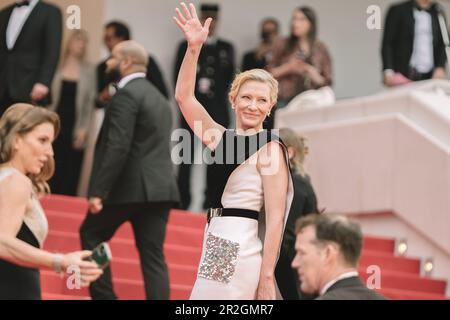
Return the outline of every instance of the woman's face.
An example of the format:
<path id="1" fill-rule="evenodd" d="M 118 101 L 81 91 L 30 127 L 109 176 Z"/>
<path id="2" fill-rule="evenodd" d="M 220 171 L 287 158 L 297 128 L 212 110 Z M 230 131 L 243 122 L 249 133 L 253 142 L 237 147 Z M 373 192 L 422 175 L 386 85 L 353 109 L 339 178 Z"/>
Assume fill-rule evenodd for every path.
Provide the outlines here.
<path id="1" fill-rule="evenodd" d="M 80 58 L 84 56 L 86 48 L 86 41 L 81 37 L 75 37 L 71 40 L 70 45 L 70 53 L 74 56 Z"/>
<path id="2" fill-rule="evenodd" d="M 54 138 L 54 126 L 50 123 L 44 123 L 37 126 L 30 132 L 22 136 L 17 136 L 14 147 L 13 160 L 20 162 L 26 174 L 31 174 L 35 175 L 39 174 L 50 157 L 53 157 L 53 150 L 52 145 Z"/>
<path id="3" fill-rule="evenodd" d="M 303 12 L 299 10 L 296 10 L 293 15 L 292 22 L 292 32 L 294 36 L 299 37 L 305 37 L 309 34 L 311 27 L 311 23 Z"/>
<path id="4" fill-rule="evenodd" d="M 237 95 L 231 103 L 234 107 L 236 115 L 237 128 L 245 130 L 252 129 L 258 130 L 262 129 L 263 122 L 273 107 L 270 97 L 270 88 L 268 84 L 260 81 L 249 80 L 242 84 Z"/>

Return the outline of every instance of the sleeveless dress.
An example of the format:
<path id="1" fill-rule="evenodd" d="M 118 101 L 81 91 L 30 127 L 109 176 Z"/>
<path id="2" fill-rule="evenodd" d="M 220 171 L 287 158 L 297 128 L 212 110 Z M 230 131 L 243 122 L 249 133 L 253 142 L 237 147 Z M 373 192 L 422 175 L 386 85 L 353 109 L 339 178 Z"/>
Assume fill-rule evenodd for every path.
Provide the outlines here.
<path id="1" fill-rule="evenodd" d="M 236 134 L 235 130 L 226 130 L 223 134 L 221 139 L 208 161 L 216 161 L 211 165 L 220 167 L 221 174 L 213 186 L 208 191 L 213 204 L 213 208 L 227 208 L 258 211 L 258 220 L 243 217 L 231 216 L 213 217 L 205 228 L 202 256 L 198 270 L 197 278 L 190 296 L 190 300 L 254 300 L 256 296 L 259 279 L 265 230 L 264 194 L 262 178 L 257 168 L 257 151 L 270 141 L 278 142 L 284 148 L 287 168 L 289 168 L 287 149 L 278 137 L 270 132 L 265 130 L 250 136 Z M 289 174 L 288 190 L 279 190 L 287 194 L 285 218 L 285 226 L 293 197 L 293 186 L 291 174 Z M 277 298 L 281 297 L 277 287 Z"/>
<path id="2" fill-rule="evenodd" d="M 0 259 L 0 300 L 41 300 L 40 274 L 39 270 L 34 268 L 29 268 L 16 265 Z M 48 232 L 48 223 L 43 210 L 34 191 L 30 196 L 30 204 L 27 208 L 22 225 L 16 237 L 34 247 L 38 248 L 42 248 L 43 244 Z M 13 174 L 23 174 L 11 167 L 0 167 L 0 189 L 2 186 L 2 181 Z"/>

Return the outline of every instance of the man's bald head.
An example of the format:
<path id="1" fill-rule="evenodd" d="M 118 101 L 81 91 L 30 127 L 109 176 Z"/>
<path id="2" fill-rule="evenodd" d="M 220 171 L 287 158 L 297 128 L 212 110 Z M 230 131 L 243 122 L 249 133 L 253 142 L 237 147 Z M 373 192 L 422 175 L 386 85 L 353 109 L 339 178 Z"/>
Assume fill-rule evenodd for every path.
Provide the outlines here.
<path id="1" fill-rule="evenodd" d="M 146 72 L 148 64 L 148 54 L 145 48 L 139 43 L 133 40 L 129 40 L 120 43 L 115 46 L 113 50 L 113 54 L 123 59 L 130 59 L 132 62 L 133 67 L 134 67 L 140 71 Z"/>

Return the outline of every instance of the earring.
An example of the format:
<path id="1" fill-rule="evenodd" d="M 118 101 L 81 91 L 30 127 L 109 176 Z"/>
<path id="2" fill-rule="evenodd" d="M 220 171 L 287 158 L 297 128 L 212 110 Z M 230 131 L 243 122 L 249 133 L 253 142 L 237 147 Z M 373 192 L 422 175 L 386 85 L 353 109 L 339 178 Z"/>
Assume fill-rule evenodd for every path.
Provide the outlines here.
<path id="1" fill-rule="evenodd" d="M 270 117 L 271 116 L 271 112 L 270 110 L 267 114 L 267 117 Z"/>

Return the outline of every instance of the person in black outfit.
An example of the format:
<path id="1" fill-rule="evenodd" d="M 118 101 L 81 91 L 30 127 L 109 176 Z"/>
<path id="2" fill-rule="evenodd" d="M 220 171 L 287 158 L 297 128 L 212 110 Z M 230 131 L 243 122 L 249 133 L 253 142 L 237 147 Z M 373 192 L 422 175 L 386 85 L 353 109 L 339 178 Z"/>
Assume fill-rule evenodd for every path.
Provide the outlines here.
<path id="1" fill-rule="evenodd" d="M 271 59 L 273 46 L 279 34 L 279 24 L 277 20 L 273 18 L 267 18 L 262 21 L 261 26 L 261 42 L 257 48 L 245 53 L 242 62 L 241 71 L 245 71 L 253 69 L 265 69 Z"/>
<path id="2" fill-rule="evenodd" d="M 208 38 L 201 51 L 199 59 L 199 66 L 195 90 L 196 97 L 207 108 L 207 112 L 215 121 L 226 128 L 230 125 L 228 94 L 228 90 L 235 74 L 235 56 L 234 49 L 232 44 L 216 36 L 216 25 L 218 18 L 219 6 L 214 4 L 203 4 L 201 7 L 201 15 L 200 20 L 204 23 L 208 17 L 213 17 Z M 195 137 L 191 129 L 182 116 L 180 116 L 180 127 L 189 131 L 191 139 L 191 150 L 192 158 L 190 163 L 184 163 L 179 166 L 178 179 L 178 184 L 181 196 L 181 208 L 186 210 L 189 206 L 191 201 L 190 182 L 194 151 L 194 141 Z M 187 42 L 184 41 L 179 45 L 176 57 L 174 72 L 174 80 L 175 86 L 182 61 L 187 48 Z M 211 166 L 207 166 L 207 175 L 206 190 L 212 185 L 216 179 L 215 173 Z M 203 207 L 208 209 L 210 206 L 208 196 L 205 196 Z"/>
<path id="3" fill-rule="evenodd" d="M 62 33 L 62 16 L 60 10 L 55 6 L 39 0 L 25 0 L 9 6 L 0 11 L 0 116 L 12 104 L 18 102 L 31 103 L 45 106 L 52 102 L 50 88 L 59 59 Z"/>
<path id="4" fill-rule="evenodd" d="M 144 47 L 134 41 L 125 41 L 115 46 L 107 63 L 111 79 L 119 80 L 118 90 L 106 108 L 105 117 L 97 143 L 95 151 L 93 168 L 89 188 L 89 211 L 80 229 L 82 247 L 86 249 L 95 247 L 102 242 L 110 240 L 118 228 L 127 221 L 131 222 L 140 256 L 145 286 L 146 297 L 151 300 L 169 299 L 169 283 L 167 266 L 164 257 L 163 246 L 168 218 L 170 209 L 179 199 L 170 153 L 170 141 L 172 122 L 171 109 L 165 97 L 145 78 L 148 56 Z M 90 286 L 90 293 L 93 299 L 116 299 L 109 267 L 102 277 Z"/>
<path id="5" fill-rule="evenodd" d="M 303 292 L 320 295 L 315 300 L 386 300 L 383 296 L 366 287 L 359 278 L 358 269 L 358 262 L 361 254 L 363 243 L 363 238 L 360 226 L 343 216 L 332 214 L 322 214 L 318 215 L 310 215 L 300 218 L 296 224 L 296 241 L 295 245 L 296 253 L 292 266 L 297 272 L 301 282 L 301 288 Z"/>
<path id="6" fill-rule="evenodd" d="M 54 143 L 54 148 L 56 163 L 55 174 L 50 182 L 52 193 L 76 196 L 79 183 L 85 148 L 89 133 L 90 120 L 95 102 L 95 68 L 84 60 L 88 42 L 87 33 L 83 30 L 74 30 L 68 40 L 60 70 L 56 72 L 52 88 L 55 94 L 54 101 L 49 107 L 50 110 L 57 112 L 60 117 L 62 125 L 60 134 Z"/>
<path id="7" fill-rule="evenodd" d="M 438 4 L 429 0 L 409 0 L 404 2 L 391 6 L 386 17 L 382 47 L 382 54 L 384 78 L 384 83 L 388 86 L 394 86 L 405 83 L 409 81 L 417 81 L 429 79 L 446 79 L 445 68 L 446 60 L 445 49 L 439 25 L 438 16 Z"/>
<path id="8" fill-rule="evenodd" d="M 131 39 L 131 33 L 127 25 L 118 21 L 112 21 L 105 25 L 104 38 L 104 42 L 110 53 L 117 44 Z M 106 76 L 107 62 L 109 58 L 107 58 L 97 66 L 97 85 L 98 95 L 96 105 L 99 108 L 103 108 L 111 98 L 110 87 L 111 81 Z M 146 74 L 146 78 L 168 99 L 169 95 L 163 76 L 157 63 L 154 57 L 149 54 L 148 61 L 148 66 Z"/>
<path id="9" fill-rule="evenodd" d="M 286 128 L 282 128 L 279 132 L 281 140 L 284 142 L 288 149 L 291 168 L 293 172 L 294 196 L 285 230 L 280 256 L 276 271 L 276 274 L 279 279 L 296 279 L 296 282 L 284 281 L 280 281 L 279 285 L 282 296 L 286 300 L 310 299 L 313 297 L 300 292 L 300 285 L 294 271 L 290 266 L 295 256 L 295 223 L 299 218 L 311 214 L 318 214 L 317 201 L 315 193 L 309 177 L 304 168 L 304 161 L 308 151 L 304 137 L 297 135 L 293 130 Z"/>

